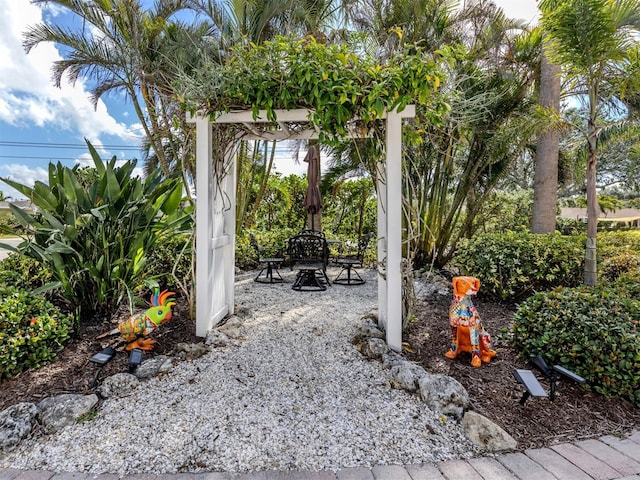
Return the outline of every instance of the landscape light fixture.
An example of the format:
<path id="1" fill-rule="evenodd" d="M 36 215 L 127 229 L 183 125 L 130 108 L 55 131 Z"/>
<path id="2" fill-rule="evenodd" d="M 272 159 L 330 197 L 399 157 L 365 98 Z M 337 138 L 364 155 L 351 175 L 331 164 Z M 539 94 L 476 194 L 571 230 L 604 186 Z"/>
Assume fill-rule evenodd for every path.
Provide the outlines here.
<path id="1" fill-rule="evenodd" d="M 129 373 L 133 373 L 142 362 L 143 357 L 144 353 L 142 349 L 136 348 L 131 350 L 129 358 Z"/>
<path id="2" fill-rule="evenodd" d="M 96 366 L 96 370 L 92 385 L 92 389 L 96 386 L 101 368 L 109 362 L 116 355 L 116 350 L 111 347 L 106 347 L 106 348 L 90 357 L 88 360 Z"/>
<path id="3" fill-rule="evenodd" d="M 550 367 L 542 357 L 538 355 L 530 361 L 549 381 L 550 385 L 550 393 L 548 395 L 531 370 L 519 369 L 514 369 L 513 374 L 516 380 L 523 385 L 526 389 L 521 398 L 519 403 L 523 406 L 529 397 L 549 397 L 550 401 L 554 401 L 556 392 L 556 382 L 563 376 L 572 380 L 578 383 L 584 383 L 585 379 L 573 372 L 561 366 L 557 365 Z"/>

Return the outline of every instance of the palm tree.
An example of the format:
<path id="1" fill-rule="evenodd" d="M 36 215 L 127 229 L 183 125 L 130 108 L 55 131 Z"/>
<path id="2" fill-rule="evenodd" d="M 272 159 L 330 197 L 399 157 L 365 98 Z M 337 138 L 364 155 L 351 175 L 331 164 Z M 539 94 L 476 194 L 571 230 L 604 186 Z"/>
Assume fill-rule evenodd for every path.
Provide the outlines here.
<path id="1" fill-rule="evenodd" d="M 532 223 L 532 233 L 554 233 L 556 223 L 556 206 L 558 182 L 559 130 L 552 126 L 539 136 L 537 145 L 535 165 L 534 197 Z M 540 79 L 540 105 L 551 110 L 556 114 L 560 111 L 560 70 L 558 65 L 550 62 L 544 52 L 542 56 Z"/>
<path id="2" fill-rule="evenodd" d="M 187 0 L 156 0 L 152 9 L 146 10 L 140 0 L 85 1 L 65 0 L 33 0 L 35 4 L 57 5 L 79 18 L 78 28 L 43 23 L 30 27 L 24 35 L 23 45 L 27 53 L 40 43 L 51 42 L 64 47 L 67 58 L 55 62 L 53 66 L 53 78 L 55 85 L 59 87 L 65 74 L 72 83 L 82 76 L 92 81 L 91 98 L 95 106 L 103 95 L 110 93 L 124 93 L 131 102 L 158 163 L 166 174 L 177 167 L 175 159 L 167 155 L 165 141 L 172 136 L 171 90 L 167 81 L 163 76 L 167 62 L 159 61 L 158 45 L 165 36 L 172 16 L 187 7 Z"/>
<path id="3" fill-rule="evenodd" d="M 637 35 L 640 28 L 640 0 L 541 0 L 540 7 L 542 14 L 541 22 L 548 35 L 550 59 L 560 64 L 572 93 L 587 104 L 586 127 L 583 131 L 588 149 L 586 182 L 587 196 L 587 240 L 585 256 L 585 284 L 593 286 L 597 284 L 596 240 L 598 212 L 596 189 L 597 141 L 601 130 L 602 118 L 629 92 L 637 92 L 640 86 L 640 75 L 638 69 L 640 42 Z"/>

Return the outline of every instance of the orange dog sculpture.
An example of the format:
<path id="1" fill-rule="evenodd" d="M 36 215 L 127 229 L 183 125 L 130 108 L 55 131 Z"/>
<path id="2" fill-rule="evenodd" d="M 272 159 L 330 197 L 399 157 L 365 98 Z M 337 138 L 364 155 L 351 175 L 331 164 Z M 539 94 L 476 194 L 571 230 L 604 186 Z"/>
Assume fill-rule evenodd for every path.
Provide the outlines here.
<path id="1" fill-rule="evenodd" d="M 467 276 L 453 277 L 454 297 L 449 310 L 449 320 L 451 328 L 451 346 L 449 351 L 444 355 L 448 358 L 455 359 L 461 351 L 471 353 L 471 366 L 480 368 L 482 362 L 487 363 L 497 354 L 491 348 L 491 341 L 489 335 L 482 326 L 479 315 L 470 297 L 478 293 L 480 282 L 478 278 Z"/>

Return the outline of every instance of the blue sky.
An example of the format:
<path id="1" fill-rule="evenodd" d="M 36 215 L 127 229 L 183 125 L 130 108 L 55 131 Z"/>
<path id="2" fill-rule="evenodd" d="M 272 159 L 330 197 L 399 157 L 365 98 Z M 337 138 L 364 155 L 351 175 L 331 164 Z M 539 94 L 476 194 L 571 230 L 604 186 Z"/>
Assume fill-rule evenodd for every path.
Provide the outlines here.
<path id="1" fill-rule="evenodd" d="M 0 0 L 0 112 L 0 177 L 6 177 L 31 186 L 35 180 L 46 181 L 49 162 L 61 162 L 67 165 L 87 162 L 89 158 L 84 142 L 85 137 L 95 146 L 104 158 L 115 156 L 121 159 L 142 158 L 139 148 L 141 133 L 139 121 L 124 97 L 103 97 L 96 109 L 91 105 L 85 82 L 80 80 L 73 85 L 64 83 L 60 89 L 54 86 L 50 76 L 52 62 L 63 58 L 53 44 L 40 44 L 27 55 L 21 47 L 22 35 L 28 27 L 44 20 L 68 24 L 71 19 L 59 10 L 32 5 L 28 0 Z M 536 0 L 495 0 L 505 11 L 508 16 L 529 21 L 535 20 L 537 13 Z M 277 163 L 277 170 L 284 174 L 302 173 L 306 167 L 287 159 Z M 0 181 L 0 191 L 16 199 L 22 196 Z"/>

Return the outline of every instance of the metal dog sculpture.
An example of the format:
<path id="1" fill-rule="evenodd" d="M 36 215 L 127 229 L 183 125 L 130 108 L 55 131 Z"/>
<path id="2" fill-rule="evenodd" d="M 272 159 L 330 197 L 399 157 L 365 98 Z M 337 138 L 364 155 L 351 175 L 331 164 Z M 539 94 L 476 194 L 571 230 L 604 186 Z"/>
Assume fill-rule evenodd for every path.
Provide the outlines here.
<path id="1" fill-rule="evenodd" d="M 487 363 L 497 354 L 491 348 L 491 342 L 490 335 L 484 330 L 478 313 L 470 297 L 476 294 L 481 286 L 478 278 L 467 276 L 460 276 L 452 278 L 454 297 L 449 310 L 449 320 L 451 328 L 451 348 L 445 355 L 447 358 L 454 359 L 462 352 L 467 352 L 471 354 L 471 366 L 480 368 L 482 362 Z"/>

